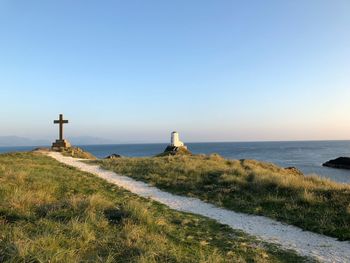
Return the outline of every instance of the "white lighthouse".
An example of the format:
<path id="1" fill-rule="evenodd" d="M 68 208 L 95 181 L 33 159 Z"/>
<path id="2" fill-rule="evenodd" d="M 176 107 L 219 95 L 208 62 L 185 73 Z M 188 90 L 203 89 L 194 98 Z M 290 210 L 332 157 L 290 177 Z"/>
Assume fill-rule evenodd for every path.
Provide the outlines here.
<path id="1" fill-rule="evenodd" d="M 171 133 L 171 146 L 176 147 L 185 147 L 183 142 L 180 141 L 178 132 L 175 131 Z"/>
<path id="2" fill-rule="evenodd" d="M 178 132 L 175 131 L 171 133 L 171 141 L 169 145 L 166 148 L 163 153 L 158 156 L 179 155 L 177 154 L 184 155 L 190 155 L 192 154 L 187 148 L 182 141 L 180 141 Z"/>

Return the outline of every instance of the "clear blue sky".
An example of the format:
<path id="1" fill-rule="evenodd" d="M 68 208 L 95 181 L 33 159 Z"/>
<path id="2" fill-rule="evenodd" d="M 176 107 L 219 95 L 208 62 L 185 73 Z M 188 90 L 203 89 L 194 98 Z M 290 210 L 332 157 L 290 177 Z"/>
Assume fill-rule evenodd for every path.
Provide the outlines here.
<path id="1" fill-rule="evenodd" d="M 87 135 L 112 139 L 120 142 L 141 141 L 147 142 L 166 141 L 172 130 L 178 130 L 185 141 L 219 141 L 329 139 L 350 139 L 350 0 L 340 0 L 209 1 L 201 0 L 153 1 L 135 0 L 121 1 L 60 0 L 54 1 L 0 0 L 0 114 L 1 118 L 0 135 L 14 135 L 35 138 L 55 138 L 58 130 L 51 122 L 61 111 L 70 121 L 66 132 L 71 136 Z"/>

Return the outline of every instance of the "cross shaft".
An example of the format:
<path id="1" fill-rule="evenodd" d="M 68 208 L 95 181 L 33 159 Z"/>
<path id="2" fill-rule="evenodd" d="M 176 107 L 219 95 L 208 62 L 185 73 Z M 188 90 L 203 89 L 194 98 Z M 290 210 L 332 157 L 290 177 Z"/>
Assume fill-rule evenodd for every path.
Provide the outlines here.
<path id="1" fill-rule="evenodd" d="M 59 124 L 59 140 L 63 140 L 63 124 L 69 123 L 68 122 L 68 120 L 64 120 L 63 118 L 63 114 L 60 114 L 59 116 L 59 120 L 54 120 L 54 124 Z"/>

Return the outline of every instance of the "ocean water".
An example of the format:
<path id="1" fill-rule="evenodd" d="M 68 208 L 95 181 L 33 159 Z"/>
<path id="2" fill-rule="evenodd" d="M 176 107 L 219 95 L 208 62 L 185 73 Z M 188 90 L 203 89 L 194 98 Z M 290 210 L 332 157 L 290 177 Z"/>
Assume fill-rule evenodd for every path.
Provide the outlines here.
<path id="1" fill-rule="evenodd" d="M 254 159 L 262 161 L 271 162 L 283 167 L 295 166 L 307 175 L 316 174 L 339 182 L 350 183 L 350 170 L 345 170 L 322 167 L 323 162 L 342 156 L 350 156 L 350 141 L 294 141 L 292 142 L 231 142 L 209 143 L 187 143 L 188 148 L 195 154 L 206 154 L 217 153 L 226 158 L 233 159 Z M 81 145 L 78 146 L 100 158 L 102 158 L 114 153 L 130 157 L 153 156 L 165 150 L 166 144 L 119 144 L 117 145 Z M 23 151 L 28 151 L 35 147 L 0 147 L 0 152 Z"/>

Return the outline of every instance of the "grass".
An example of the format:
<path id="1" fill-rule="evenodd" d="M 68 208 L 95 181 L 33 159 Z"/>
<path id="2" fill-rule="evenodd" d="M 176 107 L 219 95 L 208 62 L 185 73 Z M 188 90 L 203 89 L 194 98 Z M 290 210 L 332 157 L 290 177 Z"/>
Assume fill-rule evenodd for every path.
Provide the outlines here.
<path id="1" fill-rule="evenodd" d="M 0 262 L 198 262 L 305 262 L 306 260 L 289 251 L 284 251 L 275 246 L 266 244 L 251 237 L 205 218 L 171 210 L 162 205 L 134 195 L 93 175 L 85 173 L 64 165 L 50 158 L 34 152 L 28 153 L 4 154 L 0 155 Z"/>
<path id="2" fill-rule="evenodd" d="M 350 187 L 317 177 L 306 177 L 294 170 L 281 168 L 272 164 L 249 160 L 227 160 L 215 154 L 210 156 L 199 155 L 187 156 L 176 156 L 145 158 L 124 158 L 113 160 L 106 160 L 98 161 L 104 168 L 147 182 L 160 188 L 173 193 L 199 198 L 205 201 L 233 210 L 253 214 L 262 215 L 297 226 L 303 229 L 339 238 L 341 240 L 350 240 Z"/>
<path id="3" fill-rule="evenodd" d="M 97 158 L 91 154 L 92 153 L 87 152 L 82 149 L 78 147 L 70 147 L 68 148 L 62 148 L 60 151 L 62 155 L 76 158 L 87 159 L 94 160 Z"/>

